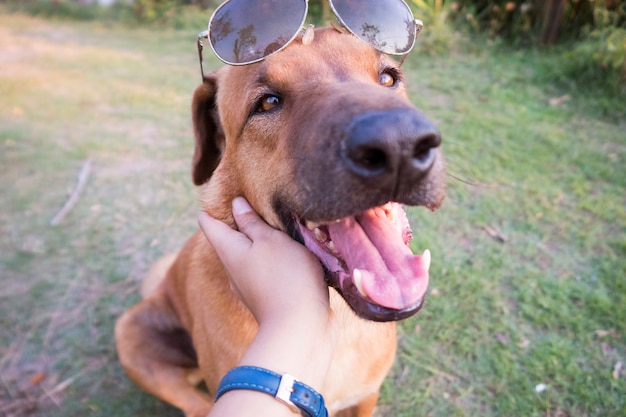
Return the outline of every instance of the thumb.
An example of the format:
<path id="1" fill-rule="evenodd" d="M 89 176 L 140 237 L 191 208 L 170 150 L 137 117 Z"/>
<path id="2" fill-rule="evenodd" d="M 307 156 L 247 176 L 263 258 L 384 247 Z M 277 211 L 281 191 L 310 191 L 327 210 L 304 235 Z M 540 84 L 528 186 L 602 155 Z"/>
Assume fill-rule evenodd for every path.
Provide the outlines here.
<path id="1" fill-rule="evenodd" d="M 243 234 L 233 229 L 226 224 L 210 216 L 205 212 L 201 212 L 198 218 L 198 222 L 201 229 L 206 238 L 211 245 L 225 264 L 230 264 L 235 261 L 241 253 L 249 248 L 251 244 L 250 240 Z"/>
<path id="2" fill-rule="evenodd" d="M 233 216 L 239 231 L 247 236 L 253 242 L 258 239 L 261 238 L 274 231 L 252 208 L 245 198 L 241 197 L 236 197 L 232 203 L 232 208 Z"/>

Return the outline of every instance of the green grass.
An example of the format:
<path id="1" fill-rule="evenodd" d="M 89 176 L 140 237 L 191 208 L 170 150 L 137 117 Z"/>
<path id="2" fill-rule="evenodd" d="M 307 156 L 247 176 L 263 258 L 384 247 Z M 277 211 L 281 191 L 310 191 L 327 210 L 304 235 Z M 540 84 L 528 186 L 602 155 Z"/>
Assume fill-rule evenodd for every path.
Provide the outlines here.
<path id="1" fill-rule="evenodd" d="M 434 56 L 416 50 L 405 63 L 412 99 L 442 129 L 449 169 L 449 193 L 443 207 L 435 213 L 413 208 L 409 213 L 414 226 L 416 251 L 429 247 L 433 254 L 430 295 L 421 314 L 401 323 L 397 362 L 384 385 L 379 416 L 621 416 L 626 408 L 626 370 L 616 380 L 612 375 L 617 362 L 626 363 L 626 99 L 582 86 L 551 83 L 559 58 L 542 51 L 507 51 L 504 47 L 462 42 L 452 54 Z M 164 253 L 178 248 L 196 226 L 197 205 L 189 171 L 193 141 L 189 113 L 191 93 L 200 80 L 194 41 L 197 31 L 158 30 L 27 17 L 19 14 L 0 14 L 0 335 L 0 416 L 178 416 L 179 412 L 141 392 L 127 380 L 117 360 L 112 337 L 114 318 L 138 300 L 137 286 L 151 263 Z M 48 225 L 71 191 L 82 163 L 89 157 L 93 163 L 92 175 L 80 200 L 60 226 Z M 568 94 L 570 99 L 551 107 L 550 99 Z M 548 386 L 543 393 L 534 392 L 540 382 Z M 208 68 L 219 64 L 208 55 Z M 489 230 L 505 238 L 504 243 L 494 238 Z"/>

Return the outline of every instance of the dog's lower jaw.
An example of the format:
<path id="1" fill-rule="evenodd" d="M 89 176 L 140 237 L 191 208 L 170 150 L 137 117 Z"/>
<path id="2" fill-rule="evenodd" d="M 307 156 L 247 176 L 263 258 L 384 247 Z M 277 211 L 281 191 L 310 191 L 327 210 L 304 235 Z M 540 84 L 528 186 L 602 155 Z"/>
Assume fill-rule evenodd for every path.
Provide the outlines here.
<path id="1" fill-rule="evenodd" d="M 425 300 L 425 296 L 420 299 L 415 305 L 402 309 L 398 310 L 385 307 L 370 302 L 361 297 L 354 296 L 354 291 L 345 292 L 340 288 L 333 286 L 346 301 L 357 315 L 362 318 L 368 320 L 380 322 L 386 322 L 403 320 L 414 315 L 421 310 Z M 351 281 L 348 285 L 354 285 Z"/>
<path id="2" fill-rule="evenodd" d="M 294 239 L 300 241 L 313 253 L 317 256 L 326 271 L 325 278 L 329 286 L 334 287 L 356 314 L 362 318 L 374 321 L 394 321 L 406 318 L 416 313 L 422 307 L 428 283 L 428 271 L 430 264 L 430 254 L 427 250 L 423 255 L 413 255 L 408 246 L 412 234 L 406 215 L 398 203 L 387 203 L 382 206 L 369 209 L 362 213 L 326 223 L 316 223 L 300 219 L 293 215 L 284 220 Z"/>
<path id="3" fill-rule="evenodd" d="M 402 320 L 412 316 L 419 312 L 424 305 L 425 295 L 420 298 L 413 304 L 401 309 L 396 309 L 383 306 L 370 301 L 367 296 L 363 294 L 363 290 L 358 288 L 355 280 L 346 278 L 342 279 L 339 276 L 342 272 L 331 272 L 324 266 L 326 283 L 337 291 L 356 314 L 363 319 L 379 322 L 386 322 Z"/>

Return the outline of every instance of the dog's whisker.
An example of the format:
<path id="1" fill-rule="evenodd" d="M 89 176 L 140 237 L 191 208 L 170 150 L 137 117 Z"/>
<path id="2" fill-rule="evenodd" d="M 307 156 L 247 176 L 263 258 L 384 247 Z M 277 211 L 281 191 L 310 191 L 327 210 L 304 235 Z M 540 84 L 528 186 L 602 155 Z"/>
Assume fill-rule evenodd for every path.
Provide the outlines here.
<path id="1" fill-rule="evenodd" d="M 467 177 L 463 177 L 459 175 L 455 174 L 451 172 L 447 172 L 447 176 L 448 176 L 464 184 L 472 186 L 480 186 L 480 182 L 479 182 Z"/>

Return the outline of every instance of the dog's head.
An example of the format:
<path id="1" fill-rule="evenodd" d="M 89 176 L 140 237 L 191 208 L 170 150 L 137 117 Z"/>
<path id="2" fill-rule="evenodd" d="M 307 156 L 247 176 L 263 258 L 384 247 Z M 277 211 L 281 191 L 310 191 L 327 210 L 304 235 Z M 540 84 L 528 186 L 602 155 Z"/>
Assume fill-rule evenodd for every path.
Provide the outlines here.
<path id="1" fill-rule="evenodd" d="M 397 320 L 414 314 L 421 307 L 427 289 L 430 252 L 414 256 L 408 246 L 412 233 L 401 204 L 424 206 L 433 210 L 440 205 L 445 193 L 444 161 L 440 149 L 440 134 L 408 100 L 402 73 L 396 62 L 353 36 L 328 28 L 315 30 L 314 42 L 305 45 L 299 40 L 259 63 L 240 67 L 226 67 L 206 77 L 195 93 L 192 108 L 196 142 L 193 164 L 193 180 L 198 185 L 204 185 L 200 195 L 204 208 L 215 216 L 230 221 L 230 201 L 241 194 L 269 224 L 285 231 L 312 251 L 325 266 L 327 282 L 338 290 L 354 311 L 363 318 L 380 321 Z"/>

